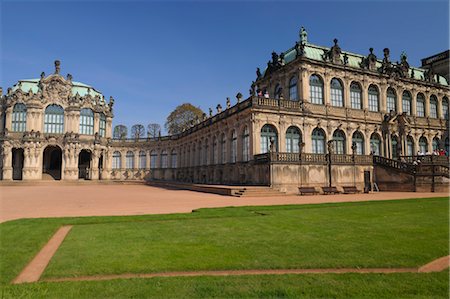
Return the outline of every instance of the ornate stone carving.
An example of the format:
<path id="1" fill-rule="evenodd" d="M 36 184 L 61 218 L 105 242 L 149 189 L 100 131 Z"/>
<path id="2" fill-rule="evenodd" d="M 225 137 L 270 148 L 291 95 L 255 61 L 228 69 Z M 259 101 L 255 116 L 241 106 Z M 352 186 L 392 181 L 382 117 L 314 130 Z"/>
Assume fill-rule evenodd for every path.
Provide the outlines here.
<path id="1" fill-rule="evenodd" d="M 40 80 L 39 86 L 42 91 L 42 98 L 44 102 L 53 102 L 62 104 L 70 98 L 71 92 L 72 84 L 66 81 L 62 76 L 58 75 L 52 75 Z"/>
<path id="2" fill-rule="evenodd" d="M 335 64 L 341 64 L 343 63 L 341 59 L 341 49 L 338 44 L 338 40 L 336 39 L 333 40 L 334 44 L 330 49 L 331 50 L 325 51 L 325 52 L 322 56 L 323 60 L 327 62 L 331 62 Z"/>
<path id="3" fill-rule="evenodd" d="M 377 70 L 376 69 L 377 56 L 373 53 L 373 48 L 371 48 L 369 49 L 369 53 L 366 58 L 362 58 L 362 62 L 360 63 L 360 67 L 366 69 L 373 71 Z"/>

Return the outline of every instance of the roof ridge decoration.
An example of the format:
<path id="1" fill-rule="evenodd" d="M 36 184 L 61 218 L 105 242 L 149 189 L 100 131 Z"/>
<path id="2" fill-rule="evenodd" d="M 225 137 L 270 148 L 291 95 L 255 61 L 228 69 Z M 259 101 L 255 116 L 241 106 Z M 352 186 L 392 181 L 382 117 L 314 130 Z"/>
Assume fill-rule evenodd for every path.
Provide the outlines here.
<path id="1" fill-rule="evenodd" d="M 336 39 L 333 40 L 334 44 L 331 48 L 322 55 L 322 59 L 326 62 L 331 62 L 334 64 L 343 64 L 343 62 L 341 58 L 341 52 L 342 52 L 340 47 L 338 44 L 338 39 L 334 38 Z"/>
<path id="2" fill-rule="evenodd" d="M 361 68 L 367 69 L 372 71 L 376 71 L 377 69 L 376 65 L 377 61 L 377 57 L 373 52 L 374 49 L 371 47 L 369 50 L 369 55 L 368 53 L 367 57 L 362 57 L 360 65 Z"/>

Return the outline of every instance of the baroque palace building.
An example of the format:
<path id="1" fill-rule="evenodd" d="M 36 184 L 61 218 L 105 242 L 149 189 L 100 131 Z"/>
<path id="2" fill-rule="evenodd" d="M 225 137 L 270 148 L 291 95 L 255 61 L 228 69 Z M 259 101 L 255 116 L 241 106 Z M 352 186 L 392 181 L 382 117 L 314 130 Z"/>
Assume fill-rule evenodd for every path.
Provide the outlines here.
<path id="1" fill-rule="evenodd" d="M 433 63 L 448 64 L 448 51 L 436 55 L 427 60 L 432 62 L 421 68 L 410 66 L 403 52 L 399 62 L 392 62 L 387 47 L 379 59 L 372 48 L 364 55 L 342 51 L 336 38 L 330 48 L 308 43 L 306 30 L 301 28 L 298 40 L 293 47 L 279 54 L 274 52 L 264 71 L 257 68 L 257 78 L 251 85 L 249 97 L 245 100 L 239 92 L 233 106 L 228 98 L 224 107 L 217 105 L 217 114 L 209 108 L 209 114 L 194 122 L 190 128 L 177 135 L 143 139 L 112 139 L 113 97 L 106 103 L 104 96 L 93 87 L 72 80 L 72 76 L 63 77 L 60 73 L 60 63 L 55 61 L 55 73 L 47 76 L 43 72 L 40 79 L 21 80 L 1 96 L 1 170 L 3 180 L 20 179 L 27 180 L 49 178 L 68 180 L 89 179 L 114 180 L 143 179 L 215 184 L 265 185 L 287 192 L 295 192 L 299 186 L 350 186 L 367 187 L 376 181 L 382 189 L 412 181 L 407 176 L 414 177 L 413 188 L 427 183 L 426 175 L 419 176 L 420 171 L 427 171 L 426 167 L 419 171 L 415 154 L 430 153 L 436 150 L 449 150 L 449 96 L 448 69 L 435 70 Z M 441 165 L 429 171 L 434 185 L 437 180 L 445 185 L 448 174 L 448 157 L 435 158 L 424 156 L 419 160 Z"/>

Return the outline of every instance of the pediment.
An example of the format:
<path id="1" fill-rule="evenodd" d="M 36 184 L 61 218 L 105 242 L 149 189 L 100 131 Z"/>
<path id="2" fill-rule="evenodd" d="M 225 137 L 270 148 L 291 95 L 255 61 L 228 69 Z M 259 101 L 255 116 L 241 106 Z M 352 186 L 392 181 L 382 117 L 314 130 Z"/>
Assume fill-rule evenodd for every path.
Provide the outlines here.
<path id="1" fill-rule="evenodd" d="M 39 86 L 42 91 L 42 96 L 44 102 L 66 103 L 71 95 L 72 85 L 71 81 L 64 79 L 60 74 L 54 74 L 40 80 Z"/>

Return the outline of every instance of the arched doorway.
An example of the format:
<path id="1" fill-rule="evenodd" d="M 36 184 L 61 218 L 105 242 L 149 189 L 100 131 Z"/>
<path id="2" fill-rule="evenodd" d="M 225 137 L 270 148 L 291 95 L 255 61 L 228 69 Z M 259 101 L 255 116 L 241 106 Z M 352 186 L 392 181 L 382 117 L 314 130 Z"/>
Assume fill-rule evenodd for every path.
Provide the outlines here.
<path id="1" fill-rule="evenodd" d="M 99 158 L 98 166 L 99 176 L 99 180 L 103 179 L 102 178 L 103 162 L 103 154 L 101 154 Z"/>
<path id="2" fill-rule="evenodd" d="M 81 179 L 89 179 L 89 170 L 91 166 L 91 152 L 88 150 L 82 149 L 79 155 L 78 163 L 79 177 Z"/>
<path id="3" fill-rule="evenodd" d="M 12 158 L 13 176 L 13 180 L 22 180 L 22 174 L 24 162 L 24 150 L 21 148 L 13 148 L 12 151 Z"/>
<path id="4" fill-rule="evenodd" d="M 57 146 L 47 146 L 44 151 L 43 158 L 43 174 L 47 174 L 48 176 L 46 177 L 50 177 L 56 180 L 60 180 L 61 178 L 62 160 L 62 153 L 61 149 Z"/>

